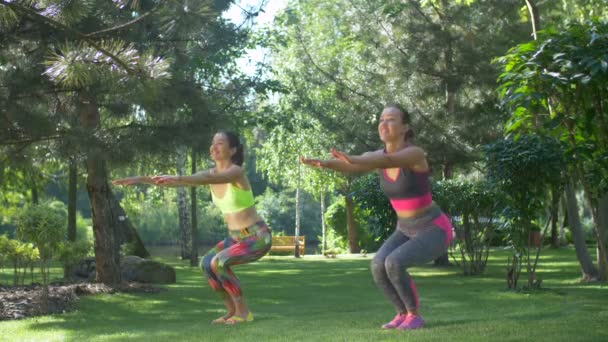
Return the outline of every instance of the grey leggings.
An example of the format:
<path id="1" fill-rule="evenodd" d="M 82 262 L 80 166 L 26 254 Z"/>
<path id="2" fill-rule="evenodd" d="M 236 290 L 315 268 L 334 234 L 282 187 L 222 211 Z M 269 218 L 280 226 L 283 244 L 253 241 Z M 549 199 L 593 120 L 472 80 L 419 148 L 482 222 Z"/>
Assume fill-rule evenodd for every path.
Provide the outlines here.
<path id="1" fill-rule="evenodd" d="M 386 296 L 393 305 L 398 313 L 416 310 L 418 306 L 418 297 L 415 285 L 406 269 L 415 265 L 420 265 L 435 259 L 445 253 L 452 238 L 452 228 L 446 215 L 441 212 L 438 207 L 434 207 L 422 216 L 411 219 L 400 219 L 394 233 L 387 239 L 376 253 L 371 263 L 371 271 L 376 284 Z"/>

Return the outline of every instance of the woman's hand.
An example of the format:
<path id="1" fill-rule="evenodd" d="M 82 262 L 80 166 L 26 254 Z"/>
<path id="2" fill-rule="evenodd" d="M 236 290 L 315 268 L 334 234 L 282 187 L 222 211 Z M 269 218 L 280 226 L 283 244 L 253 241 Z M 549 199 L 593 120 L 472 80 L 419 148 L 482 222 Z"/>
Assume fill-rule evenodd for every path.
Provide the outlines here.
<path id="1" fill-rule="evenodd" d="M 350 156 L 343 152 L 335 150 L 336 149 L 330 149 L 330 152 L 333 157 L 338 160 L 340 160 L 348 164 L 353 164 L 353 162 Z"/>

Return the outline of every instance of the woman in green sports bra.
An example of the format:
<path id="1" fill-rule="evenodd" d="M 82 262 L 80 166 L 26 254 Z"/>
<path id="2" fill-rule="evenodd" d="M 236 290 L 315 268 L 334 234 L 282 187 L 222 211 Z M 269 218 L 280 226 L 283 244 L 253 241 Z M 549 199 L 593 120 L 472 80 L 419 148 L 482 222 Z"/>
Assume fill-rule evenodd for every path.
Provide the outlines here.
<path id="1" fill-rule="evenodd" d="M 243 147 L 240 143 L 238 136 L 231 132 L 221 131 L 214 135 L 210 150 L 210 155 L 215 164 L 213 168 L 187 176 L 137 176 L 112 181 L 116 185 L 130 185 L 141 183 L 163 186 L 186 186 L 209 185 L 214 203 L 220 208 L 229 231 L 229 236 L 221 241 L 201 258 L 200 265 L 207 278 L 212 289 L 217 292 L 222 299 L 227 310 L 226 314 L 212 321 L 213 324 L 233 324 L 252 321 L 253 315 L 246 304 L 238 280 L 231 269 L 231 266 L 255 261 L 265 255 L 271 247 L 271 232 L 256 211 L 250 184 L 241 166 L 243 162 Z"/>

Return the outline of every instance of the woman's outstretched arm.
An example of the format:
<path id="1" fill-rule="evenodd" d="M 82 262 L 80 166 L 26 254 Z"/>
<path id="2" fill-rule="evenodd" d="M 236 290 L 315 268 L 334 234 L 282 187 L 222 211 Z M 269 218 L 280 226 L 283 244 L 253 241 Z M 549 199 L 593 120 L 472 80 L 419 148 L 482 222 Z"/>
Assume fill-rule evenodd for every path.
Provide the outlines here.
<path id="1" fill-rule="evenodd" d="M 131 176 L 133 177 L 128 177 L 120 179 L 114 180 L 113 179 L 112 184 L 117 185 L 123 185 L 128 186 L 138 184 L 155 184 L 153 181 L 151 176 Z"/>
<path id="2" fill-rule="evenodd" d="M 407 148 L 402 149 L 396 152 L 388 153 L 383 152 L 370 154 L 368 153 L 357 156 L 350 156 L 343 152 L 331 149 L 331 153 L 334 158 L 348 164 L 365 166 L 380 169 L 401 167 L 399 168 L 407 168 L 422 171 L 428 169 L 426 161 L 425 152 L 421 148 L 412 146 Z"/>
<path id="3" fill-rule="evenodd" d="M 220 172 L 217 172 L 213 169 L 198 172 L 191 175 L 176 176 L 166 175 L 156 176 L 152 177 L 152 181 L 157 185 L 172 186 L 191 186 L 213 184 L 219 184 L 237 182 L 243 175 L 243 171 L 241 167 L 237 165 L 232 165 L 227 169 Z"/>
<path id="4" fill-rule="evenodd" d="M 326 160 L 316 159 L 311 159 L 303 157 L 300 157 L 300 163 L 317 168 L 328 169 L 345 173 L 352 173 L 367 172 L 371 171 L 376 168 L 370 165 L 350 163 L 346 161 L 338 159 L 330 159 Z M 376 152 L 366 152 L 361 156 L 372 155 L 378 153 Z"/>

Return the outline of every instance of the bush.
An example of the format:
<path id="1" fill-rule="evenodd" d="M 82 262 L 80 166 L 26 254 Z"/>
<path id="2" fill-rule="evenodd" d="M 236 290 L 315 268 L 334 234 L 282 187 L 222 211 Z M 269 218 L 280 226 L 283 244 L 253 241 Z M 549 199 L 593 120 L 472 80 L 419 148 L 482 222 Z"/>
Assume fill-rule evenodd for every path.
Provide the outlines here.
<path id="1" fill-rule="evenodd" d="M 49 261 L 56 250 L 60 242 L 64 240 L 66 232 L 66 222 L 65 217 L 60 210 L 45 203 L 37 205 L 31 205 L 23 208 L 17 219 L 16 232 L 18 238 L 25 241 L 32 242 L 40 250 L 40 256 L 43 261 Z"/>
<path id="2" fill-rule="evenodd" d="M 14 278 L 13 283 L 15 286 L 20 284 L 24 285 L 28 269 L 31 276 L 31 280 L 33 283 L 33 270 L 35 263 L 39 258 L 39 251 L 30 243 L 24 243 L 17 240 L 10 239 L 5 235 L 0 235 L 0 270 L 4 268 L 4 263 L 12 263 L 14 270 Z"/>
<path id="3" fill-rule="evenodd" d="M 4 268 L 4 263 L 7 261 L 9 244 L 9 238 L 4 234 L 0 236 L 0 270 Z"/>
<path id="4" fill-rule="evenodd" d="M 342 249 L 348 252 L 348 237 L 346 217 L 346 204 L 344 196 L 339 196 L 327 209 L 325 215 L 327 233 L 327 237 L 334 236 L 338 250 Z M 365 210 L 358 207 L 355 202 L 354 207 L 354 213 L 359 243 L 359 248 L 367 250 L 377 250 L 379 243 L 370 232 L 370 222 L 365 218 L 370 216 L 369 210 Z M 344 241 L 343 249 L 341 240 Z"/>
<path id="5" fill-rule="evenodd" d="M 40 258 L 40 269 L 43 281 L 42 308 L 43 312 L 46 312 L 48 308 L 48 289 L 49 271 L 47 265 L 53 255 L 57 252 L 59 244 L 64 240 L 66 233 L 66 222 L 65 217 L 60 210 L 47 203 L 36 205 L 32 205 L 24 207 L 17 218 L 16 232 L 18 237 L 23 240 L 32 242 L 39 250 Z"/>
<path id="6" fill-rule="evenodd" d="M 326 247 L 325 254 L 342 254 L 348 252 L 348 242 L 346 238 L 336 233 L 334 229 L 327 229 L 326 234 Z M 323 245 L 319 244 L 317 250 L 320 255 L 322 251 L 322 246 Z M 319 241 L 322 241 L 322 236 L 318 236 Z"/>
<path id="7" fill-rule="evenodd" d="M 397 222 L 397 218 L 389 200 L 381 189 L 378 175 L 373 172 L 365 176 L 357 178 L 353 183 L 352 190 L 354 202 L 357 208 L 361 211 L 360 215 L 356 215 L 358 222 L 364 223 L 365 230 L 368 232 L 369 238 L 368 246 L 362 247 L 368 250 L 376 250 L 379 246 L 379 242 L 384 240 L 393 233 Z"/>
<path id="8" fill-rule="evenodd" d="M 59 244 L 57 252 L 57 258 L 62 264 L 64 268 L 64 276 L 69 276 L 69 271 L 83 259 L 90 255 L 92 252 L 92 245 L 89 241 L 85 240 L 82 240 L 73 242 L 69 241 L 64 241 Z"/>
<path id="9" fill-rule="evenodd" d="M 486 266 L 490 247 L 494 234 L 497 218 L 503 205 L 502 196 L 490 183 L 483 181 L 475 182 L 459 179 L 439 181 L 433 185 L 434 200 L 439 204 L 448 215 L 452 216 L 452 223 L 456 232 L 453 247 L 454 245 L 461 258 L 456 258 L 452 255 L 455 260 L 462 268 L 465 275 L 474 275 L 483 273 Z"/>

